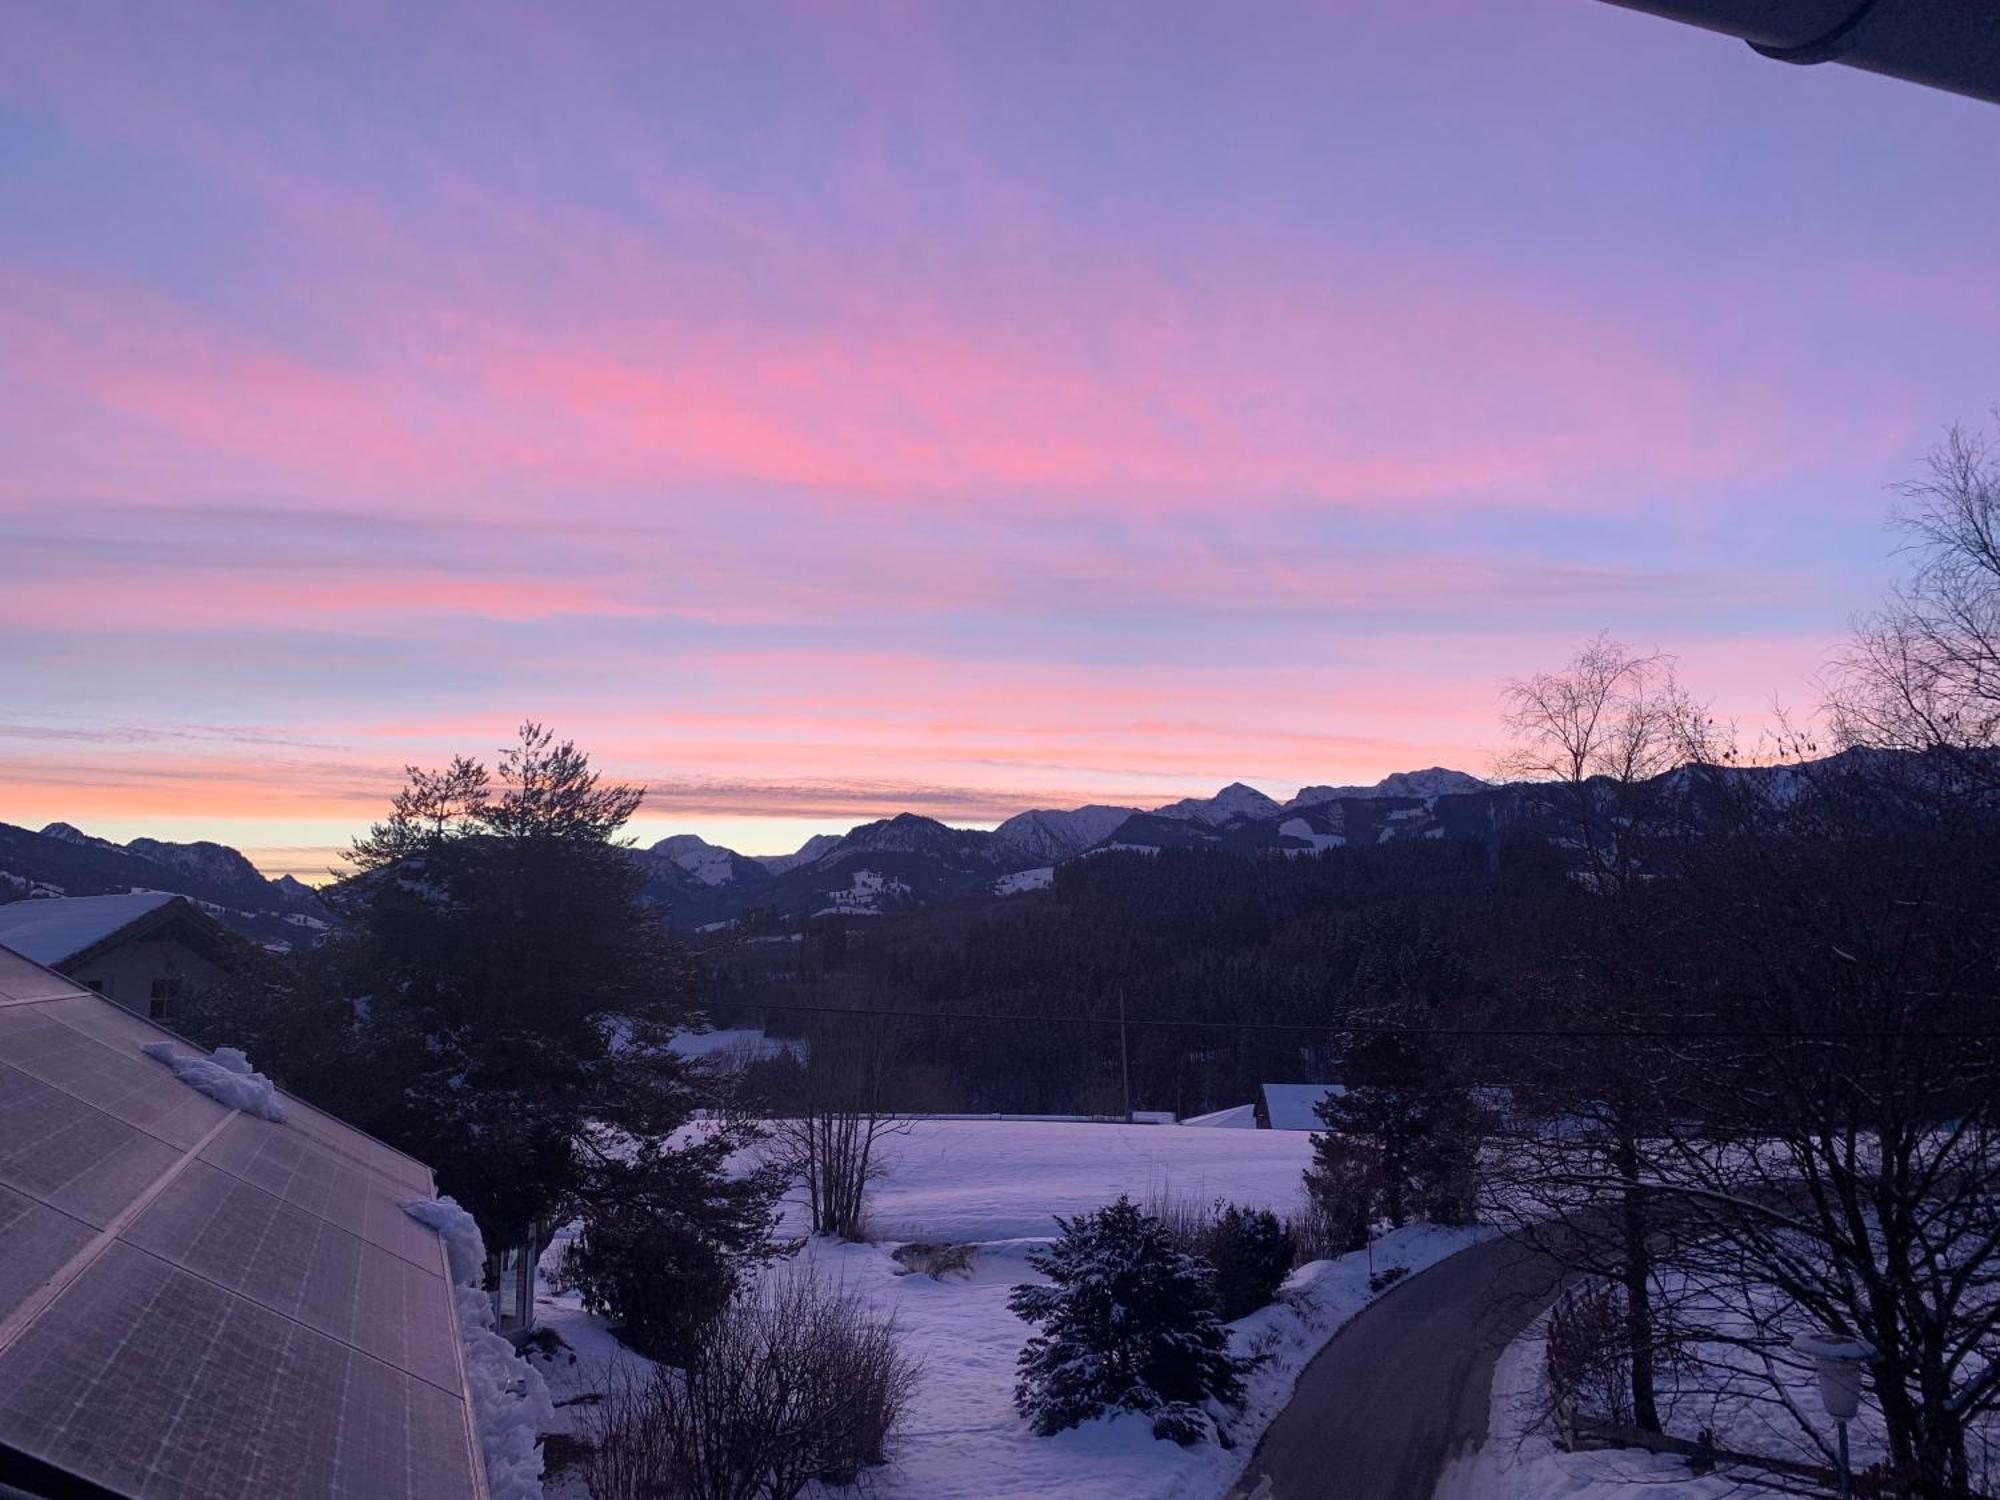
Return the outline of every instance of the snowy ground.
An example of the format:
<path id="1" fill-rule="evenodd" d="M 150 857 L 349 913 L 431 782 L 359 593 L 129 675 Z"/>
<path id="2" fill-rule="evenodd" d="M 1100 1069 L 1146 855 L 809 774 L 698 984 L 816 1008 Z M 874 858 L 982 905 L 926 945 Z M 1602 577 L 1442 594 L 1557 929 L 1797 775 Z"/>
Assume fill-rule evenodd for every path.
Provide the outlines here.
<path id="1" fill-rule="evenodd" d="M 926 1370 L 892 1466 L 867 1477 L 867 1492 L 885 1500 L 1191 1500 L 1222 1495 L 1246 1462 L 1263 1427 L 1284 1403 L 1307 1359 L 1370 1298 L 1363 1255 L 1309 1265 L 1295 1273 L 1283 1301 L 1233 1326 L 1236 1347 L 1268 1356 L 1254 1376 L 1233 1451 L 1204 1444 L 1188 1450 L 1152 1438 L 1148 1419 L 1129 1415 L 1044 1439 L 1030 1434 L 1011 1404 L 1015 1360 L 1029 1330 L 1005 1308 L 1010 1287 L 1035 1277 L 1024 1257 L 1056 1231 L 1052 1215 L 1089 1211 L 1125 1192 L 1142 1201 L 1158 1190 L 1202 1200 L 1218 1197 L 1288 1213 L 1296 1205 L 1310 1138 L 1287 1132 L 1036 1122 L 923 1121 L 886 1143 L 887 1173 L 874 1192 L 871 1213 L 881 1245 L 814 1244 L 805 1252 L 820 1271 L 895 1320 Z M 638 1363 L 568 1299 L 549 1297 L 541 1305 L 541 1320 L 568 1342 L 577 1362 L 560 1361 L 546 1372 L 557 1401 L 602 1389 Z M 888 1250 L 895 1242 L 917 1238 L 981 1244 L 971 1278 L 900 1276 Z M 1422 1226 L 1377 1241 L 1374 1265 L 1421 1269 L 1483 1233 Z"/>
<path id="2" fill-rule="evenodd" d="M 1758 1486 L 1753 1476 L 1716 1474 L 1696 1479 L 1682 1460 L 1637 1450 L 1563 1451 L 1555 1447 L 1542 1421 L 1546 1406 L 1542 1382 L 1545 1323 L 1541 1319 L 1508 1347 L 1495 1367 L 1489 1441 L 1476 1453 L 1448 1466 L 1435 1493 L 1435 1500 L 1634 1500 L 1755 1500 L 1777 1493 Z"/>
<path id="3" fill-rule="evenodd" d="M 869 1215 L 877 1236 L 885 1240 L 984 1241 L 1049 1237 L 1056 1232 L 1052 1217 L 1097 1209 L 1123 1192 L 1142 1202 L 1157 1190 L 1204 1202 L 1220 1198 L 1288 1214 L 1298 1206 L 1304 1170 L 1310 1159 L 1310 1136 L 1286 1132 L 1208 1130 L 1086 1122 L 937 1120 L 913 1122 L 907 1134 L 892 1136 L 879 1143 L 886 1174 L 871 1194 Z"/>

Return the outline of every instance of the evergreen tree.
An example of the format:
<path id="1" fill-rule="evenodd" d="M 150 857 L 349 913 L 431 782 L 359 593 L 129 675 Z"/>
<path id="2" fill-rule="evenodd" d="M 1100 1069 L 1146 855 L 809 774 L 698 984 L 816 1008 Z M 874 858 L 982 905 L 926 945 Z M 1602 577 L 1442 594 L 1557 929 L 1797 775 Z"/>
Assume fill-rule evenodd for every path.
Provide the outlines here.
<path id="1" fill-rule="evenodd" d="M 600 1309 L 640 1330 L 655 1302 L 638 1297 L 647 1265 L 663 1258 L 697 1282 L 726 1285 L 766 1232 L 776 1188 L 767 1178 L 730 1179 L 723 1161 L 744 1140 L 740 1127 L 720 1126 L 689 1145 L 664 1146 L 705 1101 L 701 1082 L 668 1046 L 675 1031 L 695 1019 L 695 967 L 641 896 L 642 873 L 618 834 L 640 803 L 640 789 L 605 783 L 577 747 L 530 722 L 493 772 L 463 756 L 439 773 L 413 768 L 388 817 L 352 846 L 355 874 L 327 896 L 340 922 L 305 970 L 295 1026 L 258 1039 L 283 1081 L 434 1166 L 441 1189 L 467 1206 L 496 1247 L 532 1238 L 539 1250 L 556 1225 L 580 1215 L 586 1223 L 581 1270 Z M 339 1014 L 338 1045 L 329 1045 L 328 1014 Z M 655 1326 L 647 1336 L 657 1346 L 673 1336 Z"/>
<path id="2" fill-rule="evenodd" d="M 1327 1129 L 1312 1136 L 1314 1160 L 1307 1174 L 1307 1189 L 1319 1195 L 1331 1220 L 1345 1225 L 1385 1218 L 1398 1229 L 1417 1216 L 1441 1223 L 1469 1223 L 1474 1209 L 1477 1154 L 1483 1123 L 1474 1096 L 1424 1029 L 1423 1015 L 1403 1017 L 1400 1027 L 1368 1033 L 1346 1051 L 1347 1084 L 1318 1101 L 1314 1111 Z"/>
<path id="3" fill-rule="evenodd" d="M 1063 1233 L 1052 1247 L 1029 1258 L 1050 1283 L 1015 1286 L 1009 1309 L 1041 1330 L 1030 1338 L 1019 1357 L 1015 1404 L 1038 1435 L 1051 1435 L 1098 1416 L 1126 1409 L 1153 1414 L 1155 1436 L 1190 1444 L 1212 1429 L 1203 1403 L 1241 1404 L 1247 1361 L 1231 1355 L 1218 1311 L 1210 1266 L 1176 1249 L 1162 1223 L 1124 1197 L 1094 1213 L 1056 1221 Z"/>

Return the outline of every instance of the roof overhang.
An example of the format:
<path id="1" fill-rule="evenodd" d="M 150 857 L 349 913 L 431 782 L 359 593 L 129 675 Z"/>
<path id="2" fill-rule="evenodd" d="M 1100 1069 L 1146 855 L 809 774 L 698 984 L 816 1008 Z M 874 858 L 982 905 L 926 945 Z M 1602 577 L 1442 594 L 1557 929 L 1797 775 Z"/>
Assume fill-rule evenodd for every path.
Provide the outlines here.
<path id="1" fill-rule="evenodd" d="M 1803 65 L 1833 62 L 1991 102 L 2000 102 L 2000 14 L 1990 0 L 1607 0 L 1612 3 L 1738 38 L 1769 59 Z"/>

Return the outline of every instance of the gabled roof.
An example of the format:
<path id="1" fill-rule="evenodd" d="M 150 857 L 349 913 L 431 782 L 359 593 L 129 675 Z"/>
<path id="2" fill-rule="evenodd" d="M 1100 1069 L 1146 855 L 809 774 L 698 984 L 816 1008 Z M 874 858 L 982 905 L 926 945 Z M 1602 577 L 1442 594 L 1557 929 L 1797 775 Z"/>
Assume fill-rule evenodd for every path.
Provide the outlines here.
<path id="1" fill-rule="evenodd" d="M 137 892 L 111 895 L 26 899 L 0 905 L 0 944 L 37 963 L 57 966 L 84 954 L 177 902 L 190 910 L 196 910 L 182 898 L 167 892 Z"/>
<path id="2" fill-rule="evenodd" d="M 1313 1108 L 1328 1094 L 1343 1094 L 1345 1086 L 1328 1083 L 1292 1084 L 1267 1084 L 1260 1086 L 1269 1128 L 1287 1130 L 1318 1131 L 1324 1128 Z"/>
<path id="3" fill-rule="evenodd" d="M 424 1165 L 292 1098 L 282 1124 L 234 1110 L 187 1085 L 140 1049 L 176 1037 L 0 947 L 0 1483 L 148 1497 L 258 1497 L 292 1493 L 484 1497 L 453 1297 L 442 1241 L 403 1213 L 402 1202 L 434 1191 Z"/>

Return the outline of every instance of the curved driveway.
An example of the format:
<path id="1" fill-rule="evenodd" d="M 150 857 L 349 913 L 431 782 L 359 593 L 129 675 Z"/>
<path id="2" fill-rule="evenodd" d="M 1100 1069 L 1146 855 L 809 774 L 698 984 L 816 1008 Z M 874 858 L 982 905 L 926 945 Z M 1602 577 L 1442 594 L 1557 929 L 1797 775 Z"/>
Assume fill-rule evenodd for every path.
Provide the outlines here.
<path id="1" fill-rule="evenodd" d="M 1431 1500 L 1445 1462 L 1477 1449 L 1486 1439 L 1494 1364 L 1502 1351 L 1554 1297 L 1559 1274 L 1553 1259 L 1511 1239 L 1501 1237 L 1462 1251 L 1398 1285 L 1351 1320 L 1304 1370 L 1292 1399 L 1268 1428 L 1231 1500 Z"/>

